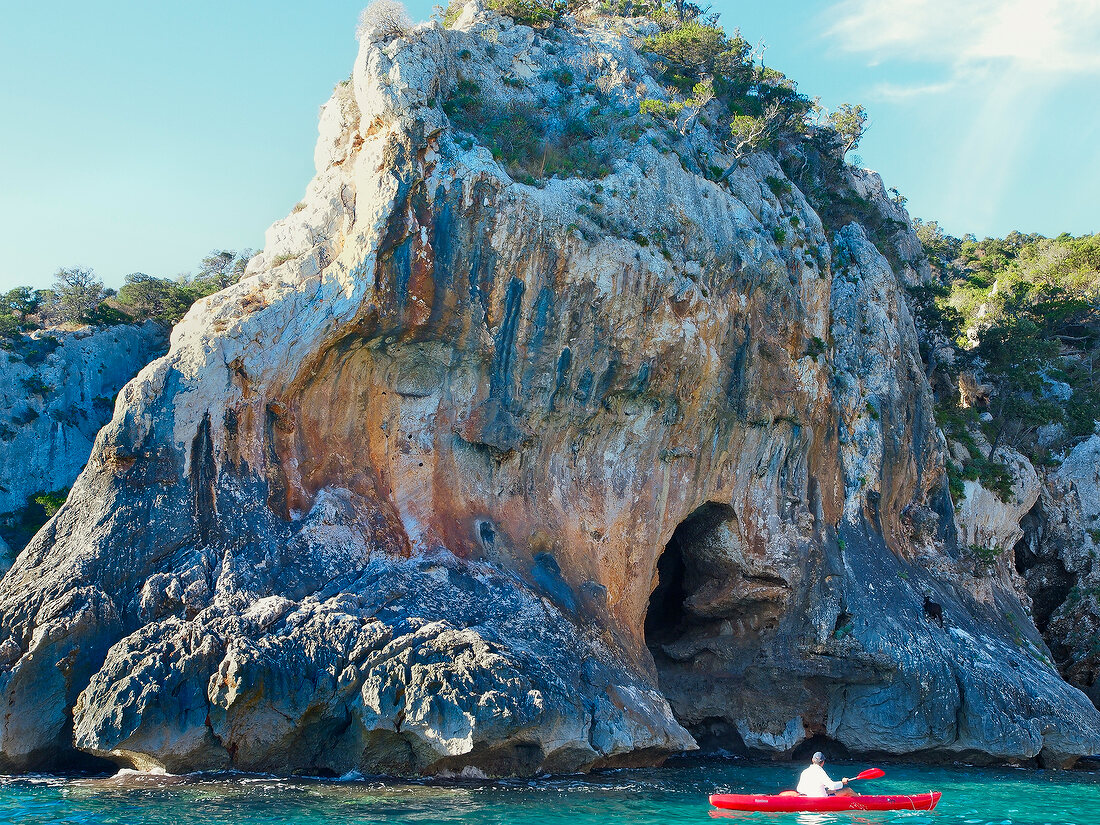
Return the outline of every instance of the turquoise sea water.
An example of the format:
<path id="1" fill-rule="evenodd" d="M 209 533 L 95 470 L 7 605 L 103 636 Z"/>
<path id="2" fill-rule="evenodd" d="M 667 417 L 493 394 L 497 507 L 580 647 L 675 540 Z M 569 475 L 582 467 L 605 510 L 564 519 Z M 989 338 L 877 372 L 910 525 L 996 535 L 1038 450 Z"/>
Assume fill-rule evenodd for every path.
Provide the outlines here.
<path id="1" fill-rule="evenodd" d="M 343 781 L 286 780 L 256 776 L 68 778 L 42 776 L 0 779 L 0 823 L 201 823 L 205 825 L 267 823 L 495 823 L 502 825 L 615 825 L 619 823 L 675 823 L 829 825 L 852 822 L 861 825 L 1038 825 L 1042 823 L 1100 824 L 1100 774 L 1028 770 L 886 766 L 886 778 L 861 783 L 863 793 L 913 793 L 939 789 L 944 795 L 936 811 L 827 814 L 773 814 L 718 812 L 708 806 L 707 795 L 713 792 L 774 792 L 793 785 L 800 765 L 749 765 L 735 761 L 682 760 L 662 769 L 621 771 L 586 777 L 501 782 L 441 781 L 414 783 L 375 780 Z M 856 773 L 867 765 L 828 765 L 834 777 Z"/>

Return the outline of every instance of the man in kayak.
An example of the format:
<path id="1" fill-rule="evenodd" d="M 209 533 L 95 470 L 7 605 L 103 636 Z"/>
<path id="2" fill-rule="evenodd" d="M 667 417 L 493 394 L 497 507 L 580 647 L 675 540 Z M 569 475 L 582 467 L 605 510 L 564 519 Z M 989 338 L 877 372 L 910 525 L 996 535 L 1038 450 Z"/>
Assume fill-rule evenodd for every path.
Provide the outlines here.
<path id="1" fill-rule="evenodd" d="M 812 758 L 812 764 L 802 772 L 796 789 L 799 795 L 814 797 L 839 796 L 854 796 L 859 795 L 848 786 L 849 778 L 844 778 L 839 782 L 832 781 L 824 769 L 825 758 L 823 752 L 815 752 Z"/>

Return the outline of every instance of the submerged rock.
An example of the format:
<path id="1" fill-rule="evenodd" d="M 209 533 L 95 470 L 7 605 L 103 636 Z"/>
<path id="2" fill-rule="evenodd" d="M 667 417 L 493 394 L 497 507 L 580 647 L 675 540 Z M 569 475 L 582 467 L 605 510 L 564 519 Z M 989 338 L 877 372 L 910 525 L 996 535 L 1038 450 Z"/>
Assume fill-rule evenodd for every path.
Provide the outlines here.
<path id="1" fill-rule="evenodd" d="M 939 434 L 902 286 L 925 277 L 912 229 L 875 174 L 840 167 L 836 203 L 815 209 L 771 155 L 733 159 L 701 124 L 684 138 L 683 153 L 659 150 L 655 129 L 624 145 L 606 178 L 519 183 L 445 116 L 440 100 L 467 77 L 500 104 L 568 96 L 555 69 L 586 67 L 603 93 L 630 106 L 657 83 L 633 47 L 629 20 L 570 25 L 556 41 L 471 5 L 451 32 L 430 24 L 389 42 L 364 41 L 352 77 L 323 109 L 315 177 L 299 210 L 274 226 L 244 281 L 197 303 L 173 332 L 171 350 L 127 385 L 68 501 L 0 581 L 0 689 L 10 710 L 0 722 L 0 770 L 56 768 L 86 755 L 144 769 L 236 768 L 261 771 L 526 774 L 652 763 L 695 745 L 691 732 L 732 731 L 751 749 L 782 754 L 823 736 L 853 750 L 1063 764 L 1100 749 L 1100 713 L 1058 675 L 1010 582 L 973 576 L 960 559 Z M 731 172 L 718 182 L 696 162 L 702 156 Z M 941 607 L 941 625 L 922 607 L 926 595 Z"/>

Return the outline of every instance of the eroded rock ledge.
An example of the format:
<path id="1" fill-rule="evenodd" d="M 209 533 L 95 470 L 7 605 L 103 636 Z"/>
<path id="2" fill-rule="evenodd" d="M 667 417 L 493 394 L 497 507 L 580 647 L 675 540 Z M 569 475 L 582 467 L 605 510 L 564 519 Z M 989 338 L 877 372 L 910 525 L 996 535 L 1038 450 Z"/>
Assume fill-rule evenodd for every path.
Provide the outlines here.
<path id="1" fill-rule="evenodd" d="M 823 223 L 800 189 L 773 157 L 761 153 L 736 164 L 700 123 L 690 135 L 696 150 L 735 169 L 719 183 L 644 138 L 627 146 L 600 190 L 601 223 L 592 220 L 594 181 L 550 179 L 541 189 L 512 181 L 484 148 L 455 134 L 438 101 L 463 71 L 500 100 L 540 93 L 543 75 L 583 59 L 623 102 L 656 85 L 632 45 L 629 20 L 572 25 L 550 51 L 531 30 L 471 7 L 452 32 L 428 25 L 392 42 L 364 41 L 352 77 L 323 109 L 315 177 L 299 210 L 273 228 L 244 281 L 197 304 L 173 333 L 171 351 L 131 381 L 66 504 L 0 581 L 0 687 L 9 709 L 0 723 L 0 770 L 50 769 L 92 758 L 175 771 L 226 767 L 282 772 L 435 772 L 465 768 L 524 774 L 657 762 L 710 731 L 734 732 L 746 747 L 778 755 L 825 737 L 853 750 L 1061 764 L 1100 750 L 1100 713 L 1059 677 L 1010 580 L 972 575 L 958 559 L 955 519 L 912 320 L 899 283 L 926 278 L 907 218 L 873 174 L 849 169 L 835 185 L 877 219 Z"/>

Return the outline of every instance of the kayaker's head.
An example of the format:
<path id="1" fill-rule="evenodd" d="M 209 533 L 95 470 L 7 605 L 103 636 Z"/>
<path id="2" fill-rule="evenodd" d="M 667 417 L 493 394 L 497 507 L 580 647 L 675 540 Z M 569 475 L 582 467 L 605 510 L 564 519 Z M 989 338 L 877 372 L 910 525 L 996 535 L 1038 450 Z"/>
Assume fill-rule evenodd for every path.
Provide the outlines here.
<path id="1" fill-rule="evenodd" d="M 823 765 L 825 761 L 825 755 L 821 752 L 815 752 L 812 757 L 812 762 L 817 765 Z"/>

